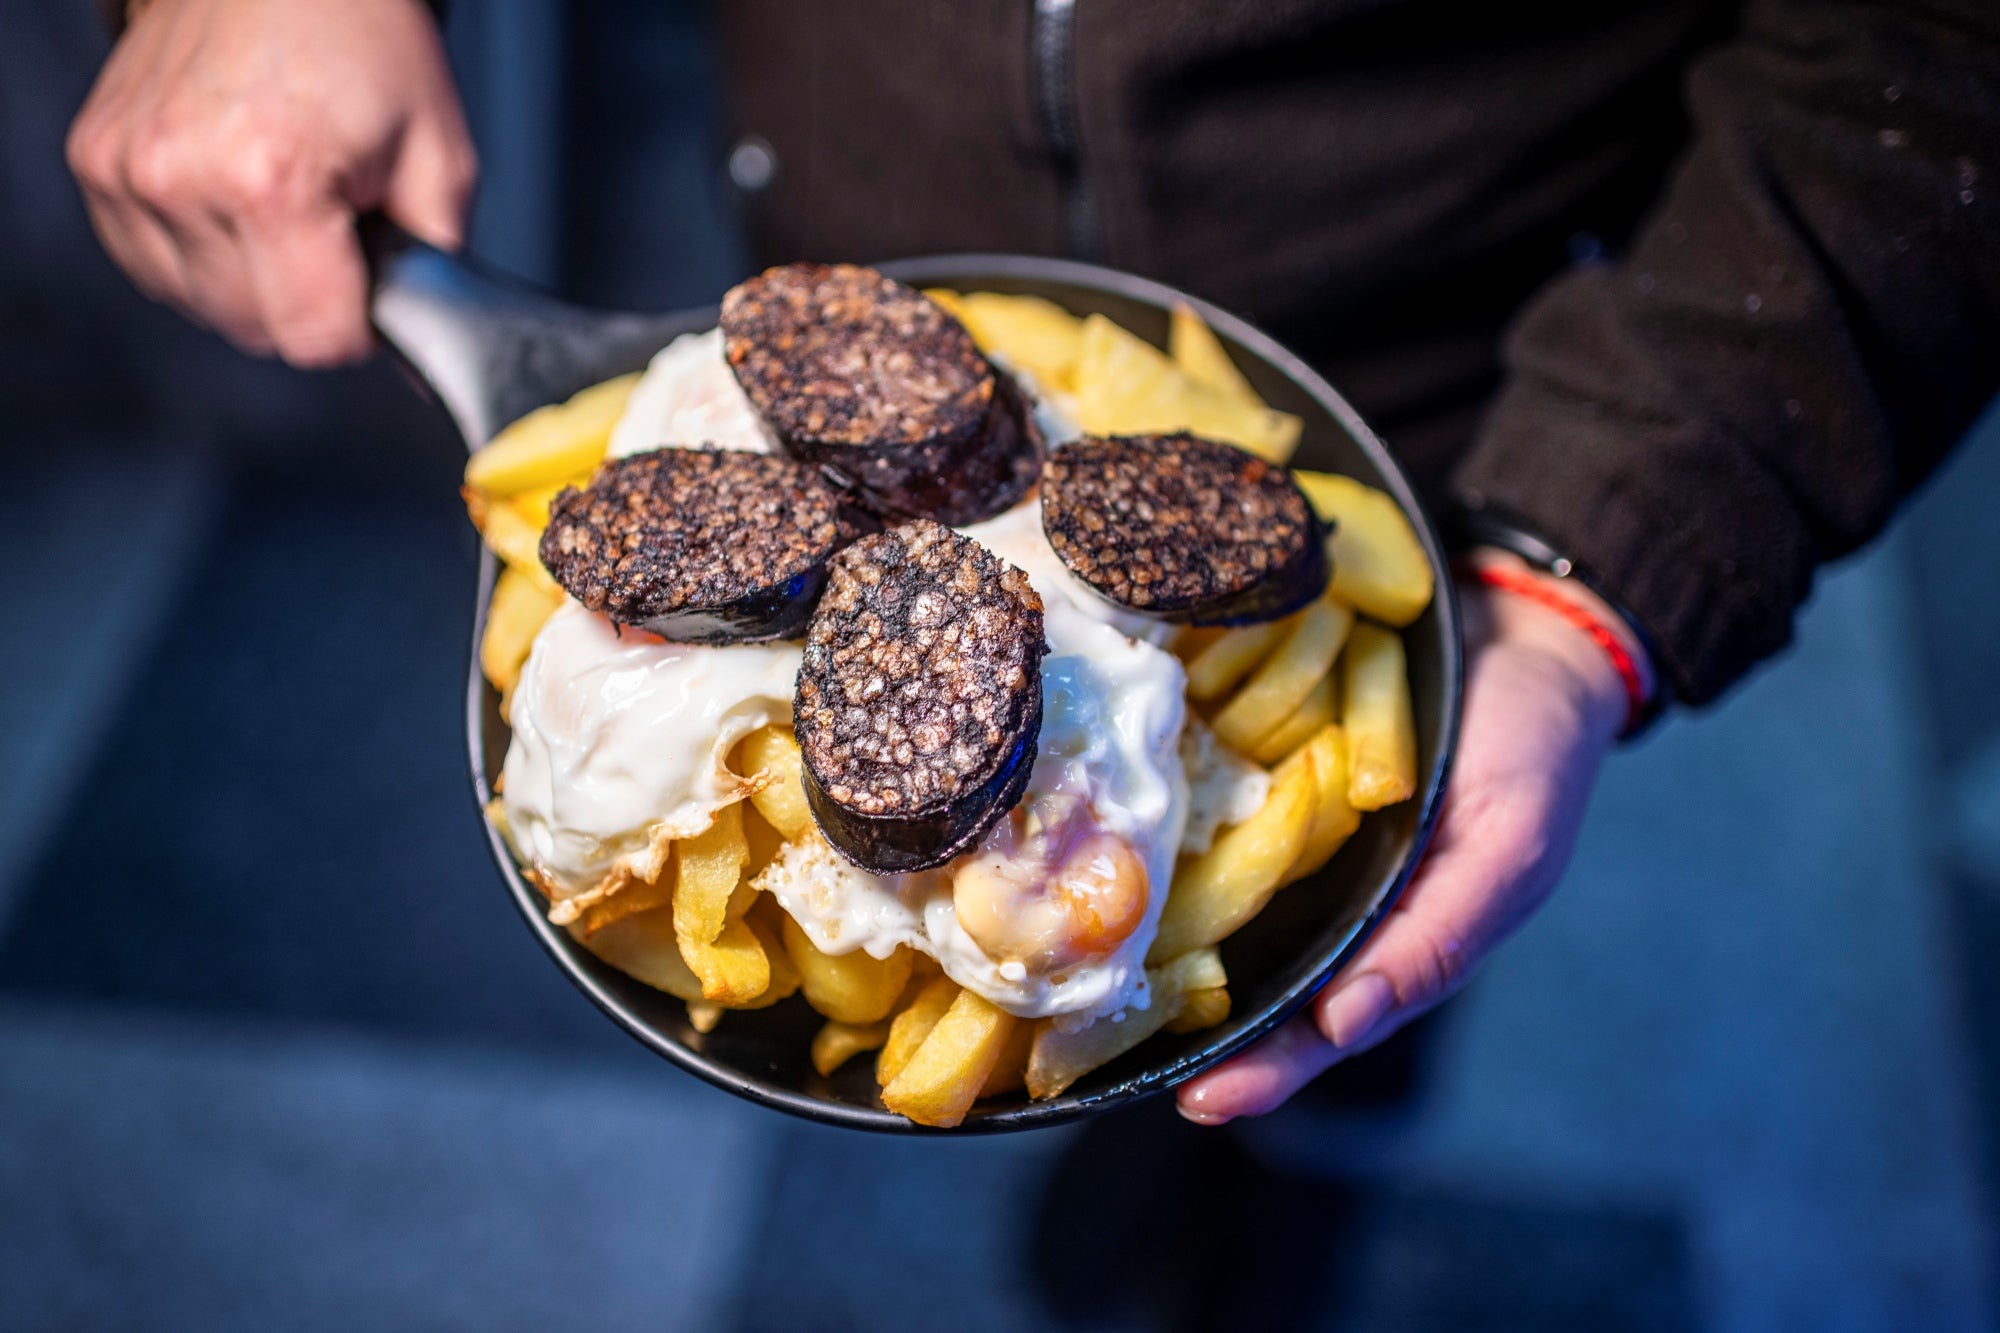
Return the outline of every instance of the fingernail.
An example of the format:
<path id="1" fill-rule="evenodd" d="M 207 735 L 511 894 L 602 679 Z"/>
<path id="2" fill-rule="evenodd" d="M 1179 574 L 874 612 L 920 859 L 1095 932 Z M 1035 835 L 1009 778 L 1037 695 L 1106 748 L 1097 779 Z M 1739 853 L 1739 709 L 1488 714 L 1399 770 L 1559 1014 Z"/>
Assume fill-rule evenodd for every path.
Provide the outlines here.
<path id="1" fill-rule="evenodd" d="M 1176 1100 L 1177 1111 L 1182 1117 L 1195 1124 L 1205 1126 L 1215 1126 L 1227 1123 L 1233 1117 L 1225 1113 L 1203 1109 L 1200 1104 L 1207 1099 L 1208 1088 L 1198 1087 L 1188 1091 Z"/>
<path id="2" fill-rule="evenodd" d="M 1337 1049 L 1348 1050 L 1365 1041 L 1388 1013 L 1395 1000 L 1393 988 L 1382 974 L 1371 971 L 1358 976 L 1341 987 L 1324 1005 L 1319 1016 L 1321 1032 Z"/>

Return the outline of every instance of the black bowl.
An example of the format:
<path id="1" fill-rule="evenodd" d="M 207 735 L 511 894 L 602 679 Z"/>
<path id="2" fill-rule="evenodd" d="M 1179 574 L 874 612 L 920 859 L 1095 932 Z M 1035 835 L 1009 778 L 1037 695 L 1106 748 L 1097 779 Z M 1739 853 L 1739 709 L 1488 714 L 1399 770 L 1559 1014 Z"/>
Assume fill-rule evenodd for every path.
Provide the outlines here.
<path id="1" fill-rule="evenodd" d="M 1099 313 L 1164 347 L 1171 306 L 1184 300 L 1208 321 L 1259 394 L 1305 421 L 1297 465 L 1346 474 L 1393 495 L 1411 520 L 1433 568 L 1438 593 L 1428 611 L 1405 632 L 1418 743 L 1419 783 L 1415 799 L 1365 817 L 1358 831 L 1322 872 L 1279 893 L 1260 915 L 1220 946 L 1231 984 L 1232 1015 L 1218 1027 L 1189 1035 L 1160 1034 L 1051 1099 L 1030 1103 L 1023 1095 L 978 1104 L 954 1133 L 1015 1130 L 1078 1119 L 1162 1092 L 1242 1050 L 1292 1016 L 1355 952 L 1410 878 L 1435 820 L 1457 732 L 1462 666 L 1458 611 L 1443 553 L 1433 525 L 1394 458 L 1338 393 L 1298 358 L 1240 319 L 1160 283 L 1086 264 L 1022 256 L 961 254 L 880 265 L 886 273 L 913 284 L 1042 296 L 1079 315 Z M 580 990 L 639 1041 L 686 1070 L 749 1099 L 818 1121 L 880 1131 L 932 1133 L 881 1107 L 871 1059 L 852 1059 L 829 1079 L 811 1068 L 808 1045 L 822 1020 L 798 997 L 763 1010 L 726 1013 L 714 1031 L 702 1035 L 690 1026 L 684 1004 L 605 965 L 546 920 L 542 897 L 523 880 L 501 836 L 488 824 L 488 842 L 517 908 L 541 944 Z M 472 780 L 483 809 L 504 756 L 508 735 L 495 692 L 481 676 L 475 652 L 467 695 Z M 481 558 L 477 643 L 497 566 L 489 552 Z M 685 312 L 684 332 L 714 327 L 716 307 Z M 640 367 L 637 363 L 596 365 L 576 387 Z"/>

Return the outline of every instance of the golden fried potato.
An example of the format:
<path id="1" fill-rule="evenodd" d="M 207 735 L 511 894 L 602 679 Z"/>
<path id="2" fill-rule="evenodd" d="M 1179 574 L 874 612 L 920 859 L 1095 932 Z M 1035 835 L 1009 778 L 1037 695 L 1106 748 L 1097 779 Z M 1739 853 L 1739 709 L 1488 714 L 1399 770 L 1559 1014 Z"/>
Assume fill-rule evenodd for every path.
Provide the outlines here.
<path id="1" fill-rule="evenodd" d="M 1220 698 L 1258 667 L 1291 630 L 1297 620 L 1297 615 L 1280 620 L 1263 622 L 1230 628 L 1187 658 L 1187 696 L 1197 702 L 1211 702 Z"/>
<path id="2" fill-rule="evenodd" d="M 463 493 L 469 516 L 486 544 L 505 564 L 551 597 L 559 600 L 564 594 L 539 559 L 540 532 L 506 504 L 492 502 L 478 492 L 469 489 Z"/>
<path id="3" fill-rule="evenodd" d="M 936 287 L 924 289 L 923 294 L 964 324 L 964 299 L 961 294 L 951 289 Z"/>
<path id="4" fill-rule="evenodd" d="M 1178 1034 L 1209 1030 L 1227 1020 L 1231 1010 L 1231 1002 L 1227 987 L 1211 987 L 1188 992 L 1178 1015 L 1164 1025 L 1164 1030 Z"/>
<path id="5" fill-rule="evenodd" d="M 1358 828 L 1362 816 L 1349 801 L 1349 779 L 1348 746 L 1344 731 L 1337 725 L 1328 725 L 1309 739 L 1315 776 L 1316 796 L 1312 822 L 1299 855 L 1282 879 L 1286 885 L 1320 869 Z"/>
<path id="6" fill-rule="evenodd" d="M 507 498 L 506 504 L 510 508 L 539 533 L 547 527 L 552 503 L 560 492 L 570 486 L 583 487 L 589 480 L 589 473 L 584 473 L 572 478 L 527 490 Z"/>
<path id="7" fill-rule="evenodd" d="M 568 927 L 572 937 L 599 959 L 647 985 L 689 1002 L 704 999 L 702 984 L 685 962 L 674 934 L 671 909 L 659 908 L 622 917 L 585 937 L 577 924 Z"/>
<path id="8" fill-rule="evenodd" d="M 752 733 L 743 740 L 738 753 L 738 771 L 750 778 L 772 773 L 777 778 L 754 793 L 751 798 L 761 815 L 790 842 L 804 837 L 816 826 L 802 787 L 802 756 L 789 726 L 774 724 Z"/>
<path id="9" fill-rule="evenodd" d="M 1037 1026 L 1036 1022 L 1017 1020 L 1005 1046 L 978 1092 L 978 1099 L 1000 1096 L 1024 1089 L 1026 1070 Z"/>
<path id="10" fill-rule="evenodd" d="M 1198 947 L 1148 970 L 1149 1004 L 1145 1010 L 1127 1011 L 1120 1022 L 1102 1018 L 1079 1030 L 1064 1033 L 1047 1021 L 1038 1022 L 1024 1081 L 1031 1097 L 1038 1099 L 1057 1096 L 1079 1078 L 1139 1045 L 1148 1037 L 1175 1021 L 1184 1010 L 1189 992 L 1224 987 L 1227 978 L 1215 949 Z"/>
<path id="11" fill-rule="evenodd" d="M 730 914 L 728 910 L 749 854 L 744 834 L 740 805 L 732 804 L 717 810 L 709 829 L 677 843 L 678 868 L 673 898 L 675 926 L 682 939 L 699 945 L 712 943 L 719 937 Z"/>
<path id="12" fill-rule="evenodd" d="M 877 1075 L 879 1084 L 886 1086 L 896 1077 L 958 995 L 961 989 L 947 977 L 937 976 L 925 983 L 894 1016 L 889 1036 L 878 1058 Z"/>
<path id="13" fill-rule="evenodd" d="M 1219 339 L 1198 313 L 1186 303 L 1176 303 L 1172 310 L 1169 334 L 1169 352 L 1173 360 L 1189 377 L 1241 403 L 1260 408 L 1265 406 L 1233 361 Z"/>
<path id="14" fill-rule="evenodd" d="M 889 1034 L 890 1023 L 886 1020 L 860 1025 L 829 1021 L 816 1033 L 811 1046 L 811 1057 L 814 1068 L 823 1077 L 829 1077 L 853 1056 L 882 1047 Z"/>
<path id="15" fill-rule="evenodd" d="M 1311 826 L 1317 793 L 1309 746 L 1300 750 L 1275 773 L 1272 787 L 1262 807 L 1243 822 L 1221 830 L 1209 850 L 1183 862 L 1174 877 L 1162 914 L 1158 934 L 1147 956 L 1151 965 L 1224 940 L 1262 909 L 1301 850 Z"/>
<path id="16" fill-rule="evenodd" d="M 1396 627 L 1407 626 L 1421 614 L 1434 596 L 1433 571 L 1407 517 L 1391 495 L 1341 475 L 1300 471 L 1292 474 L 1320 516 L 1335 526 L 1329 547 L 1333 568 L 1332 593 L 1370 617 Z"/>
<path id="17" fill-rule="evenodd" d="M 1403 644 L 1396 632 L 1365 623 L 1356 626 L 1343 656 L 1343 726 L 1348 743 L 1349 800 L 1357 810 L 1375 810 L 1410 798 L 1416 786 L 1416 740 Z"/>
<path id="18" fill-rule="evenodd" d="M 786 916 L 774 900 L 762 898 L 743 920 L 757 940 L 765 955 L 770 971 L 769 985 L 760 995 L 732 1007 L 751 1009 L 763 1008 L 796 994 L 802 985 L 802 976 L 785 951 L 781 924 Z"/>
<path id="19" fill-rule="evenodd" d="M 1134 434 L 1183 430 L 1240 447 L 1274 462 L 1284 462 L 1296 447 L 1302 425 L 1298 417 L 1238 401 L 1186 375 L 1166 354 L 1102 316 L 1087 317 L 1075 377 L 1075 398 L 1080 427 L 1091 434 Z"/>
<path id="20" fill-rule="evenodd" d="M 1083 322 L 1051 301 L 1035 296 L 1009 296 L 986 292 L 965 293 L 958 310 L 954 311 L 982 349 L 1027 372 L 1043 390 L 1061 393 L 1072 391 L 1083 339 Z"/>
<path id="21" fill-rule="evenodd" d="M 887 960 L 878 960 L 859 949 L 844 955 L 829 955 L 819 950 L 796 921 L 786 915 L 783 925 L 783 938 L 786 951 L 800 973 L 806 999 L 823 1017 L 852 1024 L 872 1023 L 887 1016 L 905 988 L 912 971 L 912 950 L 900 946 Z"/>
<path id="22" fill-rule="evenodd" d="M 584 908 L 572 925 L 586 939 L 612 923 L 640 912 L 671 906 L 676 879 L 669 861 L 653 880 L 635 880 L 621 887 L 618 891 L 597 899 Z"/>
<path id="23" fill-rule="evenodd" d="M 1210 722 L 1217 738 L 1240 753 L 1249 754 L 1299 708 L 1332 668 L 1354 624 L 1354 614 L 1344 603 L 1324 596 L 1305 609 L 1275 651 Z"/>
<path id="24" fill-rule="evenodd" d="M 882 1101 L 887 1108 L 920 1124 L 936 1127 L 951 1127 L 960 1124 L 1007 1045 L 1017 1019 L 972 991 L 961 990 L 910 1058 L 882 1090 Z"/>
<path id="25" fill-rule="evenodd" d="M 714 1030 L 724 1011 L 722 1006 L 705 1000 L 689 1000 L 686 1006 L 690 1025 L 697 1033 L 706 1034 Z"/>
<path id="26" fill-rule="evenodd" d="M 633 373 L 587 388 L 565 402 L 537 409 L 504 428 L 492 441 L 472 455 L 464 473 L 466 486 L 492 496 L 505 496 L 588 474 L 605 456 L 611 431 L 625 408 L 640 375 Z"/>
<path id="27" fill-rule="evenodd" d="M 1338 716 L 1337 672 L 1329 670 L 1312 689 L 1303 702 L 1272 732 L 1254 747 L 1249 756 L 1265 766 L 1275 765 L 1290 755 L 1323 727 L 1336 721 Z"/>
<path id="28" fill-rule="evenodd" d="M 703 943 L 684 935 L 676 935 L 680 950 L 689 970 L 700 980 L 700 997 L 730 1007 L 746 1007 L 772 990 L 772 964 L 764 946 L 747 918 L 726 922 L 713 942 Z"/>
<path id="29" fill-rule="evenodd" d="M 537 635 L 561 601 L 561 596 L 509 567 L 503 568 L 496 580 L 479 649 L 482 674 L 504 695 L 509 695 Z"/>

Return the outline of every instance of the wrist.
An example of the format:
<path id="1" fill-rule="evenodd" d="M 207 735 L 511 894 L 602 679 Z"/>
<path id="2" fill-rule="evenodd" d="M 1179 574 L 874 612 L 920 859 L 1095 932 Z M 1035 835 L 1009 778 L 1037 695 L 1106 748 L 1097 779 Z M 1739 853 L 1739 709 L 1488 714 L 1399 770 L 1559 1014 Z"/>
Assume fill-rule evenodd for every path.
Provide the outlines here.
<path id="1" fill-rule="evenodd" d="M 1628 733 L 1647 713 L 1659 686 L 1642 638 L 1615 608 L 1584 585 L 1537 568 L 1512 552 L 1497 548 L 1476 547 L 1462 555 L 1459 566 L 1469 599 L 1479 606 L 1490 636 L 1534 649 L 1563 672 L 1593 725 L 1610 741 Z"/>

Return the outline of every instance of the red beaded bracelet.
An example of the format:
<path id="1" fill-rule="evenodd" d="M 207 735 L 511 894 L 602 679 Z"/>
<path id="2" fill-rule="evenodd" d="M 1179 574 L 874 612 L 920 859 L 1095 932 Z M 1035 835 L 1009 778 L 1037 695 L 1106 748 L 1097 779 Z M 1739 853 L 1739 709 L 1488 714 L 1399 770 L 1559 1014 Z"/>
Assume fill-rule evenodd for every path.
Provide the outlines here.
<path id="1" fill-rule="evenodd" d="M 1587 610 L 1551 589 L 1530 573 L 1495 565 L 1475 565 L 1470 572 L 1482 584 L 1515 594 L 1547 607 L 1584 633 L 1603 650 L 1620 679 L 1626 692 L 1628 708 L 1623 732 L 1631 732 L 1644 716 L 1649 699 L 1643 679 L 1635 659 L 1616 635 Z"/>

